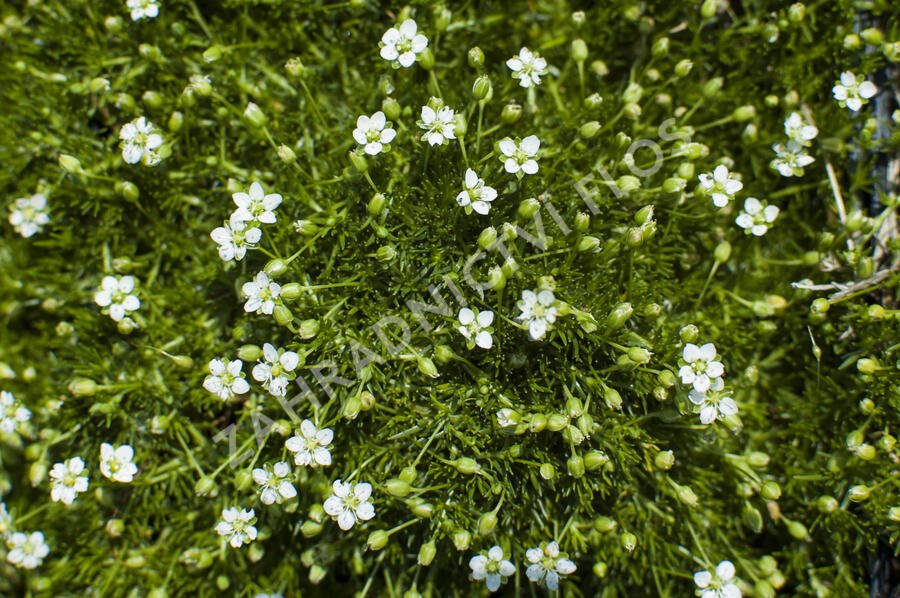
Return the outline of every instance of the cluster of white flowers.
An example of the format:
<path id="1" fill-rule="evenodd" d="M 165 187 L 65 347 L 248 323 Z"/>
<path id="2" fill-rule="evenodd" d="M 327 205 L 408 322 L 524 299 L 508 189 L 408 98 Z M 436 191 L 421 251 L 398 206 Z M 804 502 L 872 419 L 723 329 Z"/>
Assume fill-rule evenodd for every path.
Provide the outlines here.
<path id="1" fill-rule="evenodd" d="M 428 105 L 421 107 L 421 118 L 417 122 L 417 126 L 425 131 L 424 137 L 431 146 L 438 145 L 442 145 L 447 141 L 456 139 L 455 132 L 456 127 L 454 110 L 447 106 L 443 105 L 442 101 L 436 98 L 432 98 Z"/>
<path id="2" fill-rule="evenodd" d="M 459 313 L 458 318 L 461 325 L 458 328 L 459 332 L 466 338 L 468 348 L 471 349 L 476 345 L 483 349 L 491 349 L 493 342 L 491 324 L 493 323 L 494 313 L 489 310 L 479 311 L 468 308 L 462 308 Z"/>
<path id="3" fill-rule="evenodd" d="M 799 113 L 793 112 L 785 119 L 784 128 L 788 139 L 786 143 L 777 143 L 771 147 L 777 156 L 770 162 L 771 168 L 775 169 L 784 177 L 803 176 L 805 167 L 813 163 L 815 159 L 808 154 L 806 150 L 819 132 L 816 127 L 806 122 Z"/>
<path id="4" fill-rule="evenodd" d="M 80 457 L 75 457 L 54 465 L 49 474 L 51 478 L 51 499 L 56 502 L 61 502 L 68 505 L 74 501 L 78 493 L 87 492 L 89 479 L 86 474 L 84 462 Z"/>
<path id="5" fill-rule="evenodd" d="M 543 290 L 523 290 L 522 297 L 517 306 L 521 312 L 517 318 L 522 321 L 527 327 L 532 340 L 539 340 L 550 330 L 557 317 L 558 311 L 555 305 L 556 301 L 554 294 L 551 290 L 545 289 Z"/>
<path id="6" fill-rule="evenodd" d="M 155 133 L 155 125 L 142 116 L 122 126 L 119 137 L 121 141 L 122 155 L 126 163 L 133 164 L 140 162 L 147 166 L 153 166 L 160 162 L 161 158 L 156 150 L 162 145 L 163 140 L 160 134 Z"/>
<path id="7" fill-rule="evenodd" d="M 465 174 L 463 190 L 457 195 L 456 200 L 459 206 L 463 207 L 467 215 L 474 211 L 479 214 L 484 215 L 488 213 L 490 209 L 490 204 L 497 196 L 497 191 L 493 188 L 486 185 L 484 180 L 478 177 L 475 171 L 468 167 Z"/>
<path id="8" fill-rule="evenodd" d="M 552 541 L 526 550 L 526 559 L 530 564 L 526 570 L 526 575 L 530 581 L 553 591 L 558 589 L 560 579 L 576 571 L 576 565 L 561 552 L 556 541 Z M 506 559 L 503 549 L 496 544 L 484 554 L 477 554 L 470 559 L 469 564 L 472 579 L 478 581 L 484 580 L 489 591 L 494 592 L 498 590 L 505 578 L 512 576 L 516 572 L 516 567 L 510 560 Z"/>
<path id="9" fill-rule="evenodd" d="M 333 431 L 329 428 L 318 429 L 312 421 L 306 419 L 301 422 L 299 435 L 292 436 L 285 441 L 285 446 L 287 450 L 295 454 L 294 463 L 301 466 L 327 466 L 331 464 L 332 460 L 331 454 L 328 448 L 333 439 Z"/>
<path id="10" fill-rule="evenodd" d="M 512 72 L 512 77 L 519 80 L 520 86 L 524 88 L 540 85 L 541 82 L 540 77 L 547 73 L 548 67 L 547 61 L 535 52 L 533 52 L 526 47 L 522 47 L 518 54 L 506 61 L 506 64 Z"/>
<path id="11" fill-rule="evenodd" d="M 127 0 L 127 7 L 130 11 L 130 15 L 133 21 L 137 21 L 143 18 L 154 18 L 158 16 L 160 0 Z"/>
<path id="12" fill-rule="evenodd" d="M 516 568 L 511 561 L 504 558 L 504 552 L 500 546 L 496 545 L 489 549 L 486 554 L 479 554 L 472 557 L 469 562 L 469 565 L 472 570 L 471 579 L 478 581 L 484 580 L 489 591 L 492 592 L 498 590 L 504 578 L 512 576 L 515 572 Z"/>
<path id="13" fill-rule="evenodd" d="M 131 483 L 138 471 L 137 466 L 133 463 L 134 453 L 133 447 L 127 444 L 116 447 L 108 443 L 103 443 L 101 446 L 100 459 L 100 470 L 103 476 L 114 481 L 122 483 Z"/>
<path id="14" fill-rule="evenodd" d="M 866 80 L 858 81 L 857 76 L 851 72 L 845 71 L 840 75 L 840 79 L 833 88 L 833 95 L 842 107 L 846 107 L 855 112 L 860 110 L 867 100 L 875 96 L 878 91 L 877 87 L 872 83 Z"/>
<path id="15" fill-rule="evenodd" d="M 123 276 L 119 278 L 112 276 L 106 276 L 102 279 L 100 287 L 94 294 L 94 302 L 102 308 L 102 312 L 109 315 L 115 322 L 122 322 L 126 316 L 140 308 L 140 300 L 134 293 L 136 282 L 132 276 Z"/>
<path id="16" fill-rule="evenodd" d="M 44 541 L 44 537 L 42 532 L 21 533 L 14 530 L 12 518 L 8 512 L 4 503 L 0 501 L 0 541 L 6 542 L 7 550 L 7 561 L 18 568 L 33 569 L 38 567 L 49 552 L 49 547 Z"/>
<path id="17" fill-rule="evenodd" d="M 294 371 L 299 364 L 299 356 L 296 352 L 277 349 L 270 343 L 265 343 L 263 347 L 263 359 L 252 368 L 252 375 L 255 380 L 262 383 L 272 395 L 281 397 L 285 395 L 288 382 L 295 377 Z"/>
<path id="18" fill-rule="evenodd" d="M 721 208 L 726 206 L 730 200 L 734 199 L 735 194 L 743 188 L 742 182 L 730 173 L 727 166 L 720 164 L 714 169 L 713 173 L 704 173 L 699 175 L 700 187 L 702 191 L 710 195 L 715 206 Z"/>
<path id="19" fill-rule="evenodd" d="M 263 271 L 259 271 L 252 281 L 242 284 L 242 292 L 246 300 L 244 307 L 246 312 L 254 312 L 258 314 L 272 315 L 277 304 L 280 303 L 281 286 L 277 283 L 269 279 L 268 275 Z"/>
<path id="20" fill-rule="evenodd" d="M 277 220 L 274 210 L 282 203 L 282 195 L 274 193 L 266 194 L 261 184 L 253 181 L 248 192 L 237 192 L 232 195 L 232 199 L 237 207 L 227 222 L 213 230 L 209 236 L 220 246 L 218 250 L 220 258 L 227 262 L 232 260 L 239 261 L 243 259 L 248 249 L 253 249 L 262 237 L 261 224 L 274 224 Z"/>
<path id="21" fill-rule="evenodd" d="M 522 139 L 518 143 L 509 138 L 502 139 L 498 144 L 501 154 L 500 159 L 504 164 L 506 172 L 520 176 L 524 174 L 532 175 L 538 172 L 537 154 L 540 148 L 540 139 L 533 134 Z"/>
<path id="22" fill-rule="evenodd" d="M 725 389 L 723 378 L 724 372 L 724 367 L 721 361 L 717 360 L 717 352 L 714 343 L 706 343 L 700 346 L 688 342 L 683 349 L 682 365 L 678 372 L 684 385 L 691 386 L 689 393 L 689 400 L 698 407 L 701 423 L 706 424 L 711 424 L 718 418 L 736 414 L 738 410 L 737 403 L 733 400 L 731 391 Z"/>
<path id="23" fill-rule="evenodd" d="M 29 420 L 31 416 L 31 412 L 26 408 L 16 399 L 12 393 L 4 390 L 0 392 L 0 431 L 4 434 L 14 434 L 21 424 Z"/>
<path id="24" fill-rule="evenodd" d="M 362 146 L 365 153 L 373 156 L 385 151 L 389 151 L 389 145 L 396 135 L 396 131 L 392 128 L 391 123 L 387 121 L 384 113 L 380 111 L 374 113 L 371 117 L 363 115 L 359 116 L 356 123 L 356 128 L 352 133 L 354 140 Z"/>
<path id="25" fill-rule="evenodd" d="M 745 201 L 743 210 L 736 219 L 736 224 L 745 230 L 745 234 L 752 234 L 756 236 L 761 236 L 766 233 L 779 214 L 779 207 L 772 205 L 768 205 L 764 202 L 752 197 L 748 197 Z"/>
<path id="26" fill-rule="evenodd" d="M 229 361 L 224 359 L 214 359 L 209 362 L 209 374 L 204 380 L 203 387 L 223 400 L 231 400 L 235 395 L 246 394 L 250 389 L 249 384 L 244 377 L 243 369 L 243 362 L 239 359 Z"/>
<path id="27" fill-rule="evenodd" d="M 698 588 L 697 595 L 701 598 L 741 598 L 742 593 L 737 585 L 733 580 L 735 575 L 735 567 L 730 561 L 726 560 L 720 562 L 713 572 L 707 570 L 699 571 L 694 574 L 694 582 Z"/>
<path id="28" fill-rule="evenodd" d="M 416 22 L 408 18 L 397 27 L 392 27 L 385 32 L 380 42 L 380 54 L 382 58 L 390 62 L 394 68 L 402 67 L 407 68 L 413 65 L 420 54 L 427 48 L 428 42 L 427 37 L 419 33 Z"/>
<path id="29" fill-rule="evenodd" d="M 291 471 L 289 464 L 283 461 L 279 461 L 270 469 L 269 467 L 253 469 L 252 474 L 253 479 L 260 487 L 260 501 L 266 505 L 270 505 L 277 501 L 288 500 L 297 496 L 297 491 L 290 479 Z"/>
<path id="30" fill-rule="evenodd" d="M 339 527 L 345 531 L 350 530 L 358 521 L 368 521 L 374 517 L 375 511 L 370 499 L 372 490 L 371 484 L 365 483 L 342 482 L 340 478 L 332 483 L 332 495 L 324 502 L 323 507 L 326 513 L 337 521 Z"/>
<path id="31" fill-rule="evenodd" d="M 222 520 L 216 525 L 215 530 L 219 535 L 224 537 L 233 548 L 240 548 L 244 543 L 248 544 L 256 539 L 258 533 L 254 524 L 256 523 L 255 511 L 252 509 L 248 511 L 243 509 L 239 510 L 235 507 L 229 507 L 222 510 Z"/>
<path id="32" fill-rule="evenodd" d="M 49 217 L 47 211 L 47 199 L 42 193 L 37 193 L 28 198 L 19 198 L 15 200 L 13 205 L 10 209 L 9 222 L 22 237 L 28 238 L 41 231 L 42 227 L 49 223 Z"/>

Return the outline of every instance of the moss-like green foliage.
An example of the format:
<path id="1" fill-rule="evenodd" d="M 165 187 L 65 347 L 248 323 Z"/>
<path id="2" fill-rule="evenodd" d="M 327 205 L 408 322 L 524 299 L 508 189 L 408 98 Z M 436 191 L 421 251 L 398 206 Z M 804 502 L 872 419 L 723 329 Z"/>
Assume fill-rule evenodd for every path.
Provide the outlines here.
<path id="1" fill-rule="evenodd" d="M 731 561 L 743 596 L 861 596 L 893 585 L 885 571 L 900 529 L 894 435 L 900 422 L 897 367 L 897 105 L 898 14 L 890 2 L 723 0 L 465 2 L 391 7 L 365 1 L 161 0 L 157 13 L 133 21 L 124 0 L 17 0 L 1 6 L 0 203 L 8 207 L 0 233 L 0 389 L 11 392 L 0 412 L 9 433 L 0 433 L 0 594 L 40 596 L 300 596 L 444 596 L 488 593 L 471 558 L 498 545 L 516 568 L 498 591 L 505 595 L 540 595 L 527 551 L 555 540 L 577 571 L 562 564 L 561 596 L 691 596 L 695 573 Z M 240 259 L 222 260 L 212 237 L 254 182 L 283 199 L 270 218 L 230 226 L 261 229 L 261 240 Z M 333 431 L 329 465 L 296 465 L 289 443 L 305 419 Z M 407 69 L 381 57 L 379 40 L 409 18 L 429 42 Z M 298 354 L 282 398 L 252 375 L 265 343 Z M 791 114 L 819 131 L 791 150 L 815 159 L 783 177 L 772 146 L 788 142 L 784 122 Z M 371 484 L 374 513 L 338 518 L 330 497 L 335 480 Z M 69 503 L 51 500 L 53 464 L 82 457 L 90 484 Z M 251 470 L 287 461 L 296 496 L 265 505 Z M 383 111 L 397 135 L 376 155 L 367 155 L 353 135 L 359 117 Z M 713 342 L 725 372 L 704 397 L 701 377 L 690 394 L 691 347 Z M 234 549 L 216 528 L 228 508 L 255 510 L 257 538 Z M 240 360 L 250 392 L 210 392 L 210 360 Z M 101 471 L 101 444 L 132 446 L 138 471 L 130 483 Z M 845 71 L 878 87 L 857 112 L 836 101 L 832 89 Z M 498 194 L 484 215 L 457 201 L 469 168 Z M 523 88 L 506 62 L 525 47 L 544 58 L 540 83 Z M 281 287 L 270 309 L 244 311 L 248 286 L 262 270 Z M 459 332 L 463 307 L 493 314 L 490 349 Z M 34 569 L 24 567 L 16 533 L 40 531 L 50 551 Z M 752 234 L 736 222 L 751 196 L 780 209 Z M 139 303 L 97 293 L 106 276 L 133 277 Z M 128 149 L 124 127 L 143 116 L 162 143 Z M 743 187 L 716 200 L 702 183 L 719 166 Z M 536 172 L 507 147 L 533 135 L 540 141 Z M 420 123 L 443 105 L 456 114 L 430 141 Z M 26 201 L 43 194 L 49 221 L 29 231 Z M 520 318 L 531 292 L 540 293 L 536 326 Z"/>

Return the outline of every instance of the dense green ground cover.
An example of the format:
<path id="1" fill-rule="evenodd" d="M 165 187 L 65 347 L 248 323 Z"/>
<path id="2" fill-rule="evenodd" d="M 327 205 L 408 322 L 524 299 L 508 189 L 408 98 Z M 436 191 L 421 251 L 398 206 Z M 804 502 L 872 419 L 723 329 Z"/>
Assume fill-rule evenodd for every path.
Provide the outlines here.
<path id="1" fill-rule="evenodd" d="M 820 0 L 803 5 L 771 1 L 466 2 L 389 7 L 366 1 L 203 0 L 17 0 L 1 5 L 0 185 L 5 209 L 0 262 L 0 594 L 42 596 L 473 595 L 541 595 L 557 584 L 565 596 L 862 596 L 897 584 L 884 572 L 900 532 L 897 346 L 897 72 L 900 26 L 889 1 Z"/>

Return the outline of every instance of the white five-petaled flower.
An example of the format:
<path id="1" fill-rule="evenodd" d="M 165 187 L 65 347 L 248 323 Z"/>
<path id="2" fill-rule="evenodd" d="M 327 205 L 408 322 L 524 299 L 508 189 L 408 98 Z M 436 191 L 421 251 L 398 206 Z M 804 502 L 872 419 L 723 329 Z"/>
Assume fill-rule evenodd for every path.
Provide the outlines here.
<path id="1" fill-rule="evenodd" d="M 124 276 L 120 278 L 113 276 L 106 276 L 102 279 L 100 288 L 94 295 L 94 302 L 101 307 L 103 312 L 108 314 L 114 321 L 119 322 L 129 313 L 139 309 L 141 304 L 139 299 L 133 292 L 135 288 L 135 279 L 131 276 Z"/>
<path id="2" fill-rule="evenodd" d="M 154 132 L 154 125 L 142 116 L 124 125 L 120 131 L 120 136 L 123 159 L 130 164 L 140 162 L 148 166 L 156 165 L 161 159 L 156 149 L 162 145 L 162 136 Z"/>
<path id="3" fill-rule="evenodd" d="M 474 170 L 470 168 L 466 170 L 464 181 L 464 190 L 459 193 L 456 198 L 457 203 L 465 209 L 466 214 L 470 214 L 473 210 L 479 214 L 483 215 L 488 213 L 490 208 L 490 204 L 497 196 L 496 190 L 490 186 L 486 186 L 484 180 L 478 177 Z"/>
<path id="4" fill-rule="evenodd" d="M 495 545 L 487 551 L 487 555 L 479 554 L 472 557 L 469 562 L 469 565 L 472 570 L 471 577 L 475 580 L 485 580 L 488 591 L 493 592 L 499 589 L 504 577 L 508 577 L 514 574 L 516 568 L 511 561 L 504 559 L 504 553 L 500 546 Z"/>
<path id="5" fill-rule="evenodd" d="M 732 397 L 731 391 L 726 391 L 724 385 L 722 378 L 715 378 L 711 383 L 709 388 L 704 392 L 699 392 L 695 389 L 691 389 L 689 393 L 689 398 L 692 403 L 700 407 L 700 420 L 704 425 L 712 423 L 720 416 L 727 416 L 736 414 L 738 410 L 737 404 Z"/>
<path id="6" fill-rule="evenodd" d="M 494 313 L 489 310 L 479 311 L 468 308 L 462 308 L 459 313 L 458 318 L 461 325 L 458 328 L 459 332 L 467 339 L 467 345 L 470 350 L 476 345 L 483 349 L 491 349 L 493 341 L 490 327 L 494 318 Z"/>
<path id="7" fill-rule="evenodd" d="M 254 225 L 259 223 L 271 224 L 277 221 L 274 211 L 282 202 L 282 195 L 273 193 L 266 194 L 260 183 L 254 182 L 250 185 L 249 192 L 237 192 L 232 195 L 233 200 L 237 207 L 231 218 L 232 223 L 236 221 L 249 221 Z"/>
<path id="8" fill-rule="evenodd" d="M 539 166 L 536 159 L 540 146 L 540 141 L 538 137 L 534 135 L 530 135 L 521 140 L 518 144 L 509 138 L 502 139 L 499 143 L 499 147 L 501 154 L 500 158 L 507 173 L 514 174 L 522 173 L 527 174 L 537 174 Z"/>
<path id="9" fill-rule="evenodd" d="M 867 100 L 875 95 L 878 91 L 876 86 L 872 83 L 866 80 L 858 81 L 856 75 L 848 71 L 844 71 L 840 76 L 840 80 L 833 88 L 834 99 L 838 100 L 841 106 L 845 106 L 854 112 L 860 110 Z"/>
<path id="10" fill-rule="evenodd" d="M 263 347 L 263 356 L 265 361 L 261 361 L 253 367 L 252 374 L 254 379 L 264 384 L 273 396 L 285 396 L 288 382 L 294 378 L 293 370 L 299 365 L 299 356 L 296 352 L 277 349 L 270 343 L 265 343 Z"/>
<path id="11" fill-rule="evenodd" d="M 232 216 L 231 220 L 211 232 L 210 236 L 219 246 L 218 251 L 220 258 L 226 261 L 239 261 L 243 259 L 248 249 L 254 248 L 261 238 L 262 233 L 258 227 L 252 226 L 248 227 L 248 222 L 237 220 Z"/>
<path id="12" fill-rule="evenodd" d="M 300 433 L 287 439 L 284 446 L 294 454 L 294 464 L 302 466 L 327 466 L 331 464 L 332 460 L 331 454 L 328 448 L 333 439 L 333 431 L 329 428 L 318 429 L 310 420 L 306 419 L 301 422 Z"/>
<path id="13" fill-rule="evenodd" d="M 76 457 L 54 465 L 49 474 L 52 479 L 51 500 L 68 504 L 72 503 L 78 493 L 87 491 L 89 480 L 88 475 L 80 475 L 85 472 L 83 459 Z"/>
<path id="14" fill-rule="evenodd" d="M 7 434 L 13 434 L 16 430 L 19 424 L 28 421 L 31 416 L 31 412 L 26 408 L 15 398 L 13 394 L 7 391 L 0 391 L 0 432 Z"/>
<path id="15" fill-rule="evenodd" d="M 231 399 L 237 394 L 246 394 L 250 389 L 249 383 L 245 379 L 242 371 L 243 363 L 240 359 L 229 361 L 222 359 L 214 359 L 209 362 L 210 375 L 206 377 L 203 383 L 203 387 L 223 400 Z"/>
<path id="16" fill-rule="evenodd" d="M 805 167 L 813 163 L 815 159 L 807 154 L 804 146 L 799 142 L 793 140 L 789 140 L 786 145 L 781 143 L 773 145 L 772 148 L 776 153 L 776 157 L 770 162 L 770 166 L 776 170 L 784 177 L 798 176 L 803 176 Z"/>
<path id="17" fill-rule="evenodd" d="M 134 453 L 133 448 L 129 445 L 125 444 L 115 447 L 108 443 L 101 444 L 100 459 L 100 470 L 103 476 L 118 482 L 127 483 L 132 482 L 134 477 L 138 470 L 137 466 L 133 462 Z"/>
<path id="18" fill-rule="evenodd" d="M 235 507 L 229 507 L 222 510 L 222 520 L 216 525 L 215 530 L 218 534 L 228 539 L 230 545 L 234 548 L 240 548 L 243 544 L 249 543 L 257 538 L 257 530 L 254 526 L 256 521 L 254 509 L 248 511 L 243 509 L 239 510 Z"/>
<path id="19" fill-rule="evenodd" d="M 257 468 L 253 469 L 252 474 L 253 479 L 260 487 L 260 499 L 263 504 L 270 505 L 277 501 L 279 502 L 293 498 L 297 495 L 296 489 L 288 478 L 291 474 L 290 467 L 287 462 L 281 461 L 275 463 L 271 471 L 267 468 Z"/>
<path id="20" fill-rule="evenodd" d="M 715 569 L 715 573 L 708 571 L 699 571 L 694 574 L 694 581 L 698 588 L 697 595 L 701 598 L 741 598 L 742 594 L 739 588 L 732 580 L 735 574 L 735 569 L 733 565 L 730 561 L 725 560 L 720 562 Z"/>
<path id="21" fill-rule="evenodd" d="M 367 521 L 373 518 L 375 514 L 374 508 L 369 499 L 371 495 L 372 488 L 369 483 L 357 483 L 343 482 L 338 478 L 332 485 L 333 494 L 324 502 L 323 507 L 326 513 L 335 519 L 342 530 L 346 531 L 352 528 L 357 521 Z"/>
<path id="22" fill-rule="evenodd" d="M 518 54 L 506 61 L 506 64 L 512 72 L 512 77 L 518 79 L 521 87 L 526 88 L 539 85 L 541 82 L 540 77 L 546 74 L 548 65 L 545 59 L 541 57 L 535 52 L 530 51 L 527 47 L 522 47 Z"/>
<path id="23" fill-rule="evenodd" d="M 714 205 L 720 208 L 726 206 L 729 200 L 733 199 L 735 194 L 743 188 L 743 184 L 735 177 L 731 177 L 728 168 L 724 165 L 719 165 L 714 170 L 712 174 L 706 173 L 699 175 L 700 186 L 703 191 L 711 195 Z"/>
<path id="24" fill-rule="evenodd" d="M 377 111 L 371 117 L 363 115 L 359 116 L 356 123 L 356 127 L 352 134 L 357 143 L 364 146 L 365 153 L 373 156 L 378 154 L 396 137 L 396 132 L 390 125 L 382 111 Z"/>
<path id="25" fill-rule="evenodd" d="M 683 360 L 687 363 L 680 368 L 679 373 L 683 384 L 692 385 L 695 390 L 702 393 L 708 390 L 713 379 L 721 377 L 724 373 L 724 367 L 722 363 L 716 360 L 717 351 L 713 343 L 706 343 L 701 346 L 688 342 L 683 349 Z"/>
<path id="26" fill-rule="evenodd" d="M 526 570 L 526 574 L 529 580 L 545 586 L 550 590 L 557 590 L 560 577 L 573 573 L 576 569 L 574 562 L 568 559 L 566 554 L 560 552 L 559 547 L 556 541 L 552 541 L 543 546 L 526 550 L 526 558 L 531 564 Z"/>
<path id="27" fill-rule="evenodd" d="M 516 305 L 521 311 L 517 319 L 522 320 L 527 327 L 532 340 L 540 340 L 556 320 L 557 310 L 554 305 L 555 299 L 553 292 L 545 289 L 537 292 L 530 290 L 523 290 L 521 299 Z"/>
<path id="28" fill-rule="evenodd" d="M 49 219 L 46 208 L 47 200 L 43 194 L 37 193 L 28 198 L 19 198 L 15 200 L 14 204 L 10 209 L 9 222 L 20 235 L 25 238 L 29 238 L 41 230 L 43 226 L 49 223 Z"/>
<path id="29" fill-rule="evenodd" d="M 20 532 L 12 533 L 7 540 L 7 545 L 9 549 L 7 556 L 7 561 L 12 564 L 20 568 L 33 569 L 39 566 L 44 558 L 49 552 L 49 547 L 44 541 L 44 535 L 39 531 L 28 534 Z"/>
<path id="30" fill-rule="evenodd" d="M 428 40 L 423 34 L 418 33 L 416 21 L 407 19 L 397 27 L 392 27 L 385 32 L 381 40 L 380 56 L 384 59 L 390 61 L 395 68 L 402 67 L 410 67 L 416 60 L 417 56 L 427 48 Z"/>
<path id="31" fill-rule="evenodd" d="M 796 112 L 792 112 L 786 119 L 784 123 L 784 129 L 787 136 L 792 140 L 802 144 L 806 145 L 817 136 L 818 132 L 817 128 L 810 124 L 806 123 L 800 114 Z"/>
<path id="32" fill-rule="evenodd" d="M 268 276 L 264 271 L 260 271 L 256 276 L 254 280 L 246 283 L 242 287 L 242 292 L 246 298 L 246 302 L 244 308 L 246 312 L 255 312 L 259 314 L 271 315 L 274 309 L 281 292 L 281 286 L 275 282 L 269 280 Z"/>
<path id="33" fill-rule="evenodd" d="M 748 197 L 744 203 L 744 209 L 736 219 L 736 224 L 745 230 L 746 234 L 752 234 L 756 236 L 763 236 L 777 217 L 779 213 L 779 208 L 773 205 L 769 205 L 753 197 Z"/>
<path id="34" fill-rule="evenodd" d="M 158 4 L 159 0 L 127 0 L 127 6 L 130 10 L 130 15 L 134 22 L 144 18 L 155 18 L 158 14 L 159 8 Z"/>
<path id="35" fill-rule="evenodd" d="M 430 106 L 422 106 L 421 113 L 421 119 L 416 123 L 420 128 L 426 131 L 425 137 L 430 145 L 443 145 L 445 141 L 449 140 L 456 139 L 455 134 L 454 112 L 449 106 L 442 106 L 436 111 Z"/>

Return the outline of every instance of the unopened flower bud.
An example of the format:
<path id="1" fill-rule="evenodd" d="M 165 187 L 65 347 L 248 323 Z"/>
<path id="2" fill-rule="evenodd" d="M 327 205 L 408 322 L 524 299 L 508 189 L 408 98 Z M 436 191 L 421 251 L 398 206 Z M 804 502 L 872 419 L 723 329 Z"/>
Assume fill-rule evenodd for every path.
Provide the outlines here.
<path id="1" fill-rule="evenodd" d="M 688 59 L 682 59 L 675 65 L 674 70 L 675 74 L 679 77 L 683 77 L 690 73 L 693 67 L 693 63 Z"/>
<path id="2" fill-rule="evenodd" d="M 473 86 L 472 92 L 475 99 L 479 101 L 487 99 L 492 92 L 492 85 L 489 77 L 485 75 L 481 75 L 476 80 Z"/>
<path id="3" fill-rule="evenodd" d="M 521 218 L 528 220 L 532 219 L 536 213 L 540 210 L 541 204 L 536 198 L 528 198 L 519 203 L 518 214 Z"/>
<path id="4" fill-rule="evenodd" d="M 878 368 L 878 363 L 874 359 L 868 358 L 859 359 L 856 363 L 857 369 L 860 373 L 869 375 L 874 373 Z"/>
<path id="5" fill-rule="evenodd" d="M 723 241 L 718 244 L 714 250 L 714 258 L 716 262 L 723 263 L 727 262 L 731 255 L 732 247 L 730 243 L 726 241 Z"/>
<path id="6" fill-rule="evenodd" d="M 577 251 L 582 252 L 587 252 L 594 251 L 598 249 L 600 245 L 600 239 L 596 237 L 587 235 L 580 238 L 577 243 L 576 246 Z"/>
<path id="7" fill-rule="evenodd" d="M 247 122 L 253 126 L 261 128 L 267 123 L 267 118 L 258 105 L 252 102 L 248 102 L 243 115 Z"/>
<path id="8" fill-rule="evenodd" d="M 356 418 L 362 409 L 362 402 L 358 396 L 351 396 L 346 401 L 342 410 L 342 414 L 345 419 L 352 420 Z"/>
<path id="9" fill-rule="evenodd" d="M 208 476 L 203 476 L 195 483 L 194 490 L 194 494 L 201 496 L 212 496 L 216 491 L 217 487 L 213 479 Z"/>
<path id="10" fill-rule="evenodd" d="M 797 521 L 787 521 L 787 530 L 791 536 L 798 540 L 805 540 L 808 536 L 808 531 L 806 527 L 801 523 Z"/>
<path id="11" fill-rule="evenodd" d="M 454 468 L 461 473 L 467 475 L 471 475 L 475 473 L 480 469 L 478 464 L 475 460 L 468 457 L 461 457 L 454 461 L 453 464 Z"/>
<path id="12" fill-rule="evenodd" d="M 313 338 L 318 334 L 320 327 L 318 320 L 312 319 L 308 319 L 301 322 L 298 328 L 298 333 L 301 338 L 307 340 Z"/>
<path id="13" fill-rule="evenodd" d="M 567 461 L 567 470 L 570 475 L 577 478 L 582 477 L 585 472 L 585 464 L 583 458 L 577 454 L 573 454 Z"/>
<path id="14" fill-rule="evenodd" d="M 418 555 L 417 560 L 418 566 L 429 566 L 435 557 L 437 552 L 435 542 L 432 540 L 427 542 L 421 546 Z"/>
<path id="15" fill-rule="evenodd" d="M 391 479 L 385 482 L 385 489 L 390 496 L 400 497 L 404 497 L 408 495 L 410 491 L 410 486 L 408 482 L 394 478 L 396 479 Z"/>
<path id="16" fill-rule="evenodd" d="M 487 512 L 480 516 L 477 523 L 477 531 L 479 535 L 484 536 L 491 534 L 497 526 L 498 518 L 495 512 Z"/>
<path id="17" fill-rule="evenodd" d="M 588 55 L 588 48 L 586 42 L 582 39 L 579 38 L 574 40 L 571 45 L 571 56 L 576 62 L 583 63 L 586 59 Z"/>
<path id="18" fill-rule="evenodd" d="M 440 375 L 434 363 L 431 358 L 425 357 L 419 357 L 417 360 L 418 369 L 427 376 L 432 378 L 436 378 Z"/>
<path id="19" fill-rule="evenodd" d="M 471 533 L 463 529 L 458 529 L 452 533 L 452 540 L 455 546 L 458 551 L 467 551 L 471 542 Z"/>
<path id="20" fill-rule="evenodd" d="M 74 396 L 92 396 L 97 392 L 98 386 L 94 381 L 86 378 L 75 378 L 68 386 L 68 391 Z"/>
<path id="21" fill-rule="evenodd" d="M 79 160 L 73 156 L 66 154 L 60 154 L 58 159 L 60 166 L 70 174 L 80 174 L 82 171 L 82 167 Z"/>
<path id="22" fill-rule="evenodd" d="M 616 410 L 620 410 L 622 407 L 622 400 L 619 392 L 614 389 L 610 387 L 605 387 L 604 392 L 604 400 L 607 406 L 612 409 Z"/>
<path id="23" fill-rule="evenodd" d="M 760 496 L 767 500 L 778 500 L 781 496 L 781 487 L 776 481 L 765 481 L 760 488 Z"/>
<path id="24" fill-rule="evenodd" d="M 721 77 L 715 77 L 706 82 L 702 88 L 701 92 L 704 97 L 709 98 L 713 98 L 718 94 L 722 87 L 724 82 Z"/>
<path id="25" fill-rule="evenodd" d="M 674 452 L 670 450 L 661 451 L 654 456 L 654 463 L 657 468 L 664 471 L 671 469 L 674 464 L 675 460 Z"/>
<path id="26" fill-rule="evenodd" d="M 485 57 L 484 52 L 477 46 L 474 46 L 468 51 L 467 56 L 467 60 L 470 67 L 474 68 L 478 68 L 484 65 Z"/>
<path id="27" fill-rule="evenodd" d="M 375 256 L 378 261 L 383 262 L 390 262 L 397 256 L 397 252 L 392 245 L 383 245 L 376 251 Z"/>
<path id="28" fill-rule="evenodd" d="M 629 552 L 631 552 L 636 548 L 637 538 L 633 533 L 627 532 L 620 536 L 620 543 L 623 549 Z"/>
<path id="29" fill-rule="evenodd" d="M 584 466 L 589 471 L 594 471 L 598 470 L 606 464 L 610 459 L 604 451 L 595 449 L 587 452 L 584 456 Z"/>
<path id="30" fill-rule="evenodd" d="M 511 103 L 504 106 L 501 112 L 501 121 L 506 124 L 511 124 L 519 120 L 522 114 L 522 106 L 515 103 Z"/>
<path id="31" fill-rule="evenodd" d="M 593 93 L 585 98 L 583 102 L 584 108 L 588 110 L 598 110 L 602 104 L 603 100 L 599 93 Z"/>
<path id="32" fill-rule="evenodd" d="M 368 162 L 364 154 L 358 150 L 354 150 L 349 152 L 349 157 L 351 164 L 359 173 L 365 173 L 368 169 Z"/>
<path id="33" fill-rule="evenodd" d="M 568 425 L 569 421 L 568 417 L 560 414 L 551 414 L 547 420 L 547 428 L 552 431 L 557 432 L 561 431 Z"/>

